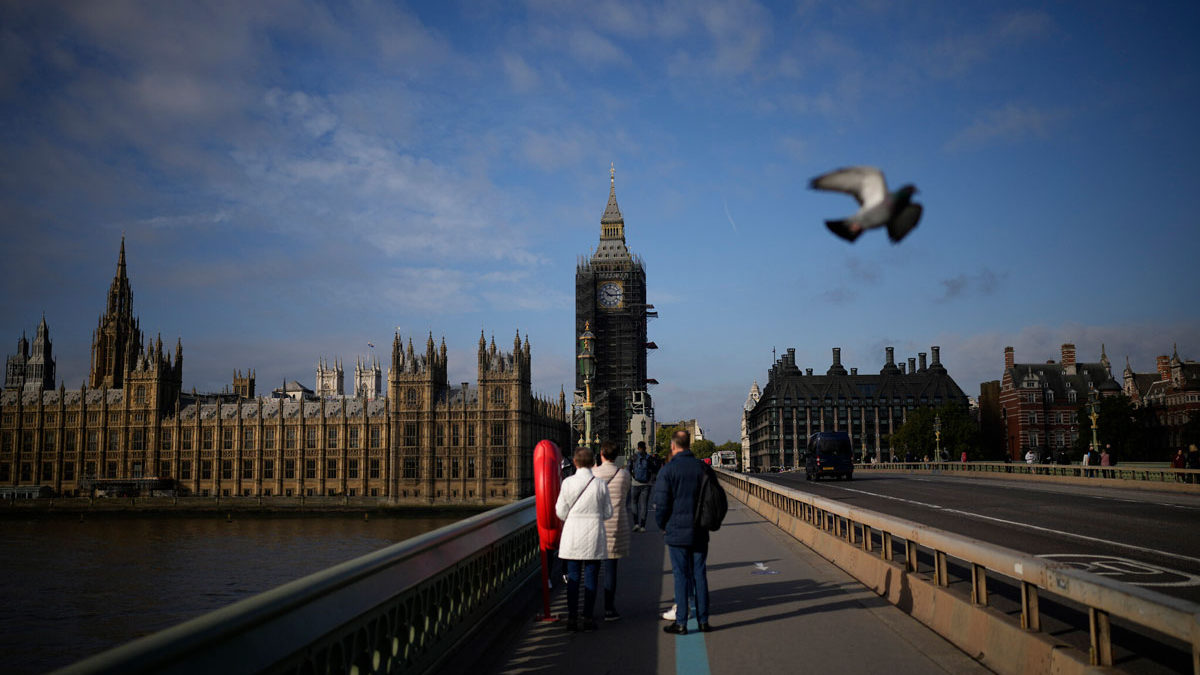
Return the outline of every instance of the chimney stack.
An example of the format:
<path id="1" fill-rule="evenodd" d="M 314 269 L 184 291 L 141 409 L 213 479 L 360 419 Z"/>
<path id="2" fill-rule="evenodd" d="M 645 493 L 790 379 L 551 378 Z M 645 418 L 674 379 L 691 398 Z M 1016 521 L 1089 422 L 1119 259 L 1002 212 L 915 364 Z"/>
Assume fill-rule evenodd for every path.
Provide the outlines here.
<path id="1" fill-rule="evenodd" d="M 1170 359 L 1167 355 L 1159 355 L 1156 360 L 1157 369 L 1160 376 L 1160 380 L 1165 381 L 1171 380 L 1170 379 L 1171 372 Z"/>
<path id="2" fill-rule="evenodd" d="M 791 366 L 795 366 L 795 348 L 787 348 L 787 363 Z"/>
<path id="3" fill-rule="evenodd" d="M 906 372 L 906 364 L 904 363 L 900 363 L 899 366 L 899 370 L 901 375 L 904 375 Z"/>
<path id="4" fill-rule="evenodd" d="M 850 370 L 850 373 L 851 375 L 855 375 L 859 374 L 857 372 L 858 369 L 856 367 L 852 367 Z"/>
<path id="5" fill-rule="evenodd" d="M 922 352 L 918 354 L 919 358 L 919 372 L 925 372 L 927 369 L 926 353 Z"/>
<path id="6" fill-rule="evenodd" d="M 885 348 L 886 354 L 886 365 L 894 365 L 894 347 L 889 346 Z"/>
<path id="7" fill-rule="evenodd" d="M 914 374 L 917 372 L 916 359 L 909 356 L 908 361 L 908 372 Z"/>
<path id="8" fill-rule="evenodd" d="M 841 365 L 840 350 L 839 346 L 832 349 L 832 354 L 833 366 L 836 367 Z"/>
<path id="9" fill-rule="evenodd" d="M 812 376 L 813 374 L 813 369 L 811 368 L 807 368 L 806 371 L 806 375 L 808 376 Z"/>
<path id="10" fill-rule="evenodd" d="M 1066 375 L 1076 375 L 1076 354 L 1075 345 L 1071 343 L 1064 343 L 1061 347 L 1061 364 Z"/>
<path id="11" fill-rule="evenodd" d="M 932 357 L 931 366 L 940 366 L 940 346 L 932 346 L 931 349 Z"/>
<path id="12" fill-rule="evenodd" d="M 1005 368 L 1008 369 L 1013 368 L 1015 364 L 1015 359 L 1013 347 L 1007 346 L 1004 351 L 1005 361 Z"/>

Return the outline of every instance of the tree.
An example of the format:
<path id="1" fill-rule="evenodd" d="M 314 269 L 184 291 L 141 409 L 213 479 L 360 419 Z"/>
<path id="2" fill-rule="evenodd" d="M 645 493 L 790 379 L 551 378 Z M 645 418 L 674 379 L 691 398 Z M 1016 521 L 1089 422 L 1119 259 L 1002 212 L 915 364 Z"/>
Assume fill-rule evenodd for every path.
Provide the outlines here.
<path id="1" fill-rule="evenodd" d="M 950 404 L 937 409 L 926 407 L 909 410 L 906 422 L 892 434 L 890 441 L 899 458 L 910 451 L 918 460 L 926 456 L 936 460 L 937 442 L 934 429 L 935 418 L 940 418 L 941 426 L 940 446 L 943 451 L 947 451 L 952 459 L 957 460 L 963 451 L 967 452 L 969 460 L 982 460 L 978 427 L 966 408 Z"/>
<path id="2" fill-rule="evenodd" d="M 703 439 L 692 442 L 691 447 L 692 452 L 697 458 L 702 459 L 710 457 L 716 449 L 716 445 L 711 441 L 706 439 Z"/>
<path id="3" fill-rule="evenodd" d="M 1127 461 L 1169 461 L 1169 457 L 1155 455 L 1156 444 L 1152 442 L 1153 412 L 1147 409 L 1135 407 L 1128 397 L 1122 395 L 1101 398 L 1097 406 L 1097 438 L 1101 452 L 1107 445 L 1111 445 L 1111 452 L 1117 459 Z M 1092 441 L 1092 426 L 1089 407 L 1086 403 L 1078 408 L 1076 415 L 1079 432 L 1075 445 L 1077 457 L 1082 458 L 1083 453 L 1090 449 Z"/>

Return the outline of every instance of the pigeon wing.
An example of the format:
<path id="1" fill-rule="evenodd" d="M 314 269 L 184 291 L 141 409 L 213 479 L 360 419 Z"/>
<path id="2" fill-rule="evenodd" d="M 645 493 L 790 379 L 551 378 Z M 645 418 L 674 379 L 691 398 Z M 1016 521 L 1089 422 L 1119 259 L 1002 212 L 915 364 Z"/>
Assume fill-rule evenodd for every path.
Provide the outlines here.
<path id="1" fill-rule="evenodd" d="M 810 183 L 810 187 L 814 189 L 843 192 L 851 195 L 857 200 L 860 206 L 871 206 L 882 202 L 885 198 L 887 193 L 886 184 L 883 174 L 877 169 L 873 167 L 849 167 L 836 170 L 813 179 Z"/>
<path id="2" fill-rule="evenodd" d="M 908 205 L 888 223 L 888 232 L 890 240 L 894 243 L 898 243 L 902 239 L 913 229 L 917 226 L 923 212 L 923 208 L 920 204 L 913 202 Z"/>

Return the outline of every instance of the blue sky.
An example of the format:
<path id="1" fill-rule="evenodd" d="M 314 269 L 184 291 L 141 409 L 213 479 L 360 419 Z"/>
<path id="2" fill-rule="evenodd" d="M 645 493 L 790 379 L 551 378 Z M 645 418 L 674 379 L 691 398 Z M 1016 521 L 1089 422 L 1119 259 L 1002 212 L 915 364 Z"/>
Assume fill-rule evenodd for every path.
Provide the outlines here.
<path id="1" fill-rule="evenodd" d="M 286 378 L 311 382 L 318 356 L 353 360 L 393 334 L 447 336 L 452 381 L 475 380 L 473 351 L 481 328 L 507 346 L 517 328 L 532 338 L 536 389 L 550 395 L 571 384 L 574 264 L 597 242 L 612 161 L 630 248 L 646 259 L 650 300 L 660 311 L 649 332 L 661 349 L 649 357 L 660 419 L 697 416 L 717 441 L 736 437 L 741 406 L 752 379 L 764 381 L 773 348 L 795 347 L 800 365 L 824 372 L 837 345 L 847 366 L 877 371 L 887 344 L 905 358 L 938 343 L 949 371 L 969 394 L 1001 374 L 1005 344 L 1024 362 L 1057 358 L 1060 342 L 1075 342 L 1082 360 L 1096 360 L 1102 341 L 1115 363 L 1145 371 L 1176 342 L 1184 359 L 1200 351 L 1196 212 L 1200 54 L 1197 3 L 1131 3 L 731 2 L 320 3 L 168 2 L 5 3 L 0 10 L 0 209 L 5 254 L 0 265 L 0 337 L 10 346 L 46 312 L 63 381 L 77 387 L 86 374 L 91 337 L 125 232 L 135 305 L 145 331 L 185 340 L 185 387 L 219 390 L 235 368 L 256 368 L 262 390 Z M 851 246 L 827 233 L 821 221 L 853 211 L 849 197 L 807 190 L 808 178 L 853 163 L 882 166 L 892 183 L 915 182 L 926 210 L 922 224 L 898 247 L 873 231 Z"/>

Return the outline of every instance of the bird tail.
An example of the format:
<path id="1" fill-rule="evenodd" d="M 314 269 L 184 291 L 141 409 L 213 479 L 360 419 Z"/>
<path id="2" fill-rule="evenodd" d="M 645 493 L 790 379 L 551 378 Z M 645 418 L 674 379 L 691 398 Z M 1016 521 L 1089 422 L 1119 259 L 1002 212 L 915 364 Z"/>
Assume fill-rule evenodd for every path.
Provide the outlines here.
<path id="1" fill-rule="evenodd" d="M 860 229 L 856 231 L 850 228 L 847 220 L 827 220 L 826 223 L 827 228 L 836 235 L 850 242 L 854 242 L 863 231 Z"/>

